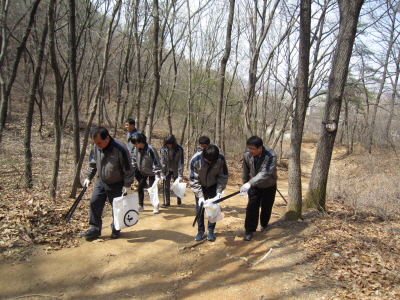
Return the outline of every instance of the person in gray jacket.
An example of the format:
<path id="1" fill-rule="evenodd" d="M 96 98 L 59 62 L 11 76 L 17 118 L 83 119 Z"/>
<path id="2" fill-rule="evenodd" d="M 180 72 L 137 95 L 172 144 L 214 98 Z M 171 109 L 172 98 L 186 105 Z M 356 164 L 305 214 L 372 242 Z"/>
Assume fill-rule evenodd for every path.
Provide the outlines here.
<path id="1" fill-rule="evenodd" d="M 160 151 L 160 158 L 162 166 L 162 177 L 165 177 L 164 184 L 164 203 L 160 206 L 164 208 L 170 206 L 170 183 L 171 179 L 181 181 L 183 177 L 184 159 L 184 151 L 181 145 L 177 144 L 175 136 L 172 134 L 168 134 L 164 139 L 164 144 Z M 181 204 L 181 198 L 177 197 L 177 205 L 180 206 Z"/>
<path id="2" fill-rule="evenodd" d="M 251 241 L 253 234 L 257 228 L 259 219 L 260 219 L 261 233 L 265 231 L 269 222 L 277 188 L 277 182 L 276 155 L 273 149 L 263 145 L 262 139 L 257 136 L 252 136 L 246 141 L 247 149 L 244 153 L 242 167 L 242 178 L 243 184 L 240 190 L 241 195 L 248 193 L 248 202 L 246 210 L 245 225 L 245 230 L 244 241 Z M 261 214 L 258 213 L 261 205 Z"/>
<path id="3" fill-rule="evenodd" d="M 217 197 L 220 198 L 223 190 L 225 189 L 228 179 L 228 168 L 224 156 L 219 152 L 219 148 L 216 146 L 211 144 L 206 146 L 202 152 L 197 152 L 192 158 L 190 164 L 190 186 L 195 195 L 196 203 L 196 216 L 200 206 L 205 200 Z M 195 238 L 196 242 L 202 240 L 205 231 L 204 216 L 204 210 L 198 220 L 198 232 Z M 215 240 L 214 231 L 216 223 L 212 223 L 208 222 L 208 231 L 207 238 L 210 242 Z"/>
<path id="4" fill-rule="evenodd" d="M 128 192 L 133 181 L 134 171 L 131 165 L 129 152 L 125 144 L 121 141 L 110 136 L 108 130 L 103 127 L 96 127 L 91 130 L 91 136 L 93 143 L 89 159 L 89 165 L 86 172 L 87 177 L 84 182 L 84 186 L 88 187 L 91 181 L 97 172 L 98 176 L 90 201 L 90 219 L 89 223 L 91 227 L 80 235 L 89 239 L 101 236 L 102 224 L 102 214 L 107 198 L 112 206 L 114 197 L 119 197 Z M 112 222 L 112 233 L 111 238 L 115 239 L 120 237 L 120 231 L 115 229 Z"/>
<path id="5" fill-rule="evenodd" d="M 139 201 L 139 211 L 144 211 L 144 189 L 147 184 L 147 179 L 149 179 L 149 185 L 153 187 L 158 184 L 161 174 L 162 165 L 161 165 L 158 153 L 151 145 L 147 143 L 147 139 L 144 134 L 140 133 L 141 134 L 136 134 L 131 138 L 132 144 L 136 147 L 132 151 L 131 155 L 132 157 L 132 165 L 138 179 L 139 183 L 138 187 Z M 157 205 L 154 209 L 153 213 L 159 213 L 159 208 Z"/>

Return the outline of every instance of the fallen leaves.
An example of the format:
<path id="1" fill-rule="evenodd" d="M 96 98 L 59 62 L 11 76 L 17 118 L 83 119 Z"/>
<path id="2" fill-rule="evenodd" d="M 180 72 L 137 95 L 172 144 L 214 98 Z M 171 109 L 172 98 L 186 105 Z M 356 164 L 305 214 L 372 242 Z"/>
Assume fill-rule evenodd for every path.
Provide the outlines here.
<path id="1" fill-rule="evenodd" d="M 394 299 L 400 297 L 400 284 L 399 269 L 400 251 L 398 247 L 400 239 L 396 231 L 385 229 L 393 227 L 400 228 L 399 220 L 385 221 L 370 215 L 368 213 L 360 214 L 356 217 L 351 217 L 351 209 L 334 202 L 327 210 L 332 213 L 317 216 L 314 224 L 318 224 L 318 233 L 312 238 L 304 238 L 305 256 L 315 263 L 315 271 L 317 275 L 324 275 L 336 282 L 340 286 L 346 287 L 338 291 L 338 296 L 348 299 L 359 299 L 379 296 L 379 299 Z M 379 223 L 379 226 L 374 226 L 374 223 Z"/>

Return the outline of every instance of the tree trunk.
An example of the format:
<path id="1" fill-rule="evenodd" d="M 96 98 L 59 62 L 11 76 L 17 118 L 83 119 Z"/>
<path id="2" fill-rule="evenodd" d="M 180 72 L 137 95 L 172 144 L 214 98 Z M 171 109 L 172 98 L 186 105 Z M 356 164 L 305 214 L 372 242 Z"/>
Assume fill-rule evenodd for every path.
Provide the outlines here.
<path id="1" fill-rule="evenodd" d="M 44 52 L 48 30 L 48 20 L 46 20 L 44 26 L 36 60 L 36 64 L 32 82 L 29 93 L 29 99 L 28 106 L 26 114 L 25 129 L 24 142 L 25 162 L 24 181 L 24 187 L 29 189 L 33 187 L 32 182 L 32 162 L 31 139 L 33 118 L 35 98 L 36 98 L 36 91 L 39 85 L 39 82 L 42 64 L 44 56 Z"/>
<path id="2" fill-rule="evenodd" d="M 74 165 L 78 164 L 80 156 L 80 141 L 79 118 L 78 88 L 77 69 L 77 63 L 76 59 L 77 55 L 76 30 L 75 0 L 69 0 L 69 30 L 68 34 L 69 42 L 69 52 L 70 74 L 70 88 L 72 116 L 73 140 L 73 149 Z M 75 179 L 80 178 L 74 174 L 73 177 L 72 192 L 75 197 L 76 190 L 78 186 L 79 181 Z"/>
<path id="3" fill-rule="evenodd" d="M 150 106 L 149 105 L 148 119 L 145 132 L 149 143 L 151 143 L 151 139 L 155 109 L 157 104 L 159 94 L 160 84 L 160 76 L 159 53 L 160 49 L 159 44 L 159 33 L 160 29 L 159 22 L 159 11 L 158 0 L 153 0 L 153 19 L 154 17 L 153 25 L 154 27 L 153 36 L 153 85 L 152 98 Z"/>
<path id="4" fill-rule="evenodd" d="M 296 220 L 301 217 L 302 207 L 301 165 L 300 159 L 302 138 L 306 113 L 309 101 L 309 91 L 308 84 L 310 53 L 311 10 L 311 0 L 302 0 L 300 6 L 300 29 L 299 52 L 299 57 L 296 104 L 292 123 L 289 162 L 288 193 L 288 202 L 287 211 L 285 215 L 286 219 L 291 220 Z"/>
<path id="5" fill-rule="evenodd" d="M 10 93 L 16 77 L 19 64 L 23 53 L 26 47 L 27 41 L 34 23 L 37 10 L 41 0 L 35 0 L 32 4 L 32 9 L 31 9 L 27 28 L 25 30 L 24 35 L 19 46 L 17 48 L 16 58 L 15 58 L 8 83 L 5 82 L 4 74 L 2 70 L 7 49 L 7 42 L 6 27 L 7 25 L 5 20 L 7 15 L 7 11 L 9 2 L 7 0 L 6 3 L 2 2 L 3 7 L 2 7 L 4 19 L 2 26 L 2 48 L 0 56 L 0 82 L 2 93 L 1 92 L 0 115 L 0 143 L 1 141 L 1 136 L 6 122 L 7 116 L 8 104 Z"/>
<path id="6" fill-rule="evenodd" d="M 56 55 L 55 26 L 55 10 L 56 0 L 50 0 L 49 5 L 49 44 L 50 62 L 54 77 L 55 83 L 55 91 L 53 112 L 54 132 L 54 140 L 53 165 L 51 181 L 50 186 L 50 196 L 54 198 L 56 197 L 57 183 L 58 179 L 58 175 L 60 160 L 61 136 L 60 115 L 59 117 L 60 105 L 62 102 L 62 79 L 58 64 Z"/>
<path id="7" fill-rule="evenodd" d="M 349 63 L 357 29 L 357 24 L 361 8 L 365 0 L 356 0 L 352 1 L 338 0 L 340 15 L 340 25 L 336 48 L 334 53 L 328 87 L 328 91 L 325 108 L 325 113 L 323 122 L 334 121 L 338 124 L 339 120 L 342 99 L 347 77 Z M 316 154 L 308 189 L 304 203 L 305 207 L 314 208 L 325 211 L 326 193 L 330 163 L 337 130 L 330 131 L 326 130 L 326 126 L 322 125 L 320 137 L 318 141 Z"/>
<path id="8" fill-rule="evenodd" d="M 221 140 L 222 130 L 221 126 L 222 120 L 222 111 L 224 99 L 224 86 L 226 78 L 225 77 L 227 62 L 229 58 L 231 50 L 231 41 L 233 22 L 235 4 L 235 0 L 230 0 L 230 5 L 228 23 L 226 36 L 225 51 L 224 55 L 221 60 L 220 72 L 219 81 L 220 79 L 219 92 L 219 96 L 217 105 L 216 120 L 216 131 L 215 144 L 221 146 Z"/>

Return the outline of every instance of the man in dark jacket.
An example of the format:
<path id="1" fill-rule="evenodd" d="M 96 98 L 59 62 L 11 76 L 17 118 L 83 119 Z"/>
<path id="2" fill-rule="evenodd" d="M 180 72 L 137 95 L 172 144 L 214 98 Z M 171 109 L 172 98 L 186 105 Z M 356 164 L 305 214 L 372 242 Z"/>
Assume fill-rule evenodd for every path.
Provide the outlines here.
<path id="1" fill-rule="evenodd" d="M 220 198 L 223 190 L 225 189 L 228 179 L 228 170 L 224 156 L 219 152 L 219 148 L 216 146 L 211 144 L 206 146 L 202 152 L 197 152 L 192 158 L 190 164 L 190 186 L 195 195 L 196 205 L 196 215 L 200 207 L 200 206 L 205 200 L 215 198 L 215 197 Z M 204 210 L 198 220 L 198 232 L 195 238 L 196 242 L 203 239 L 205 229 L 204 218 Z M 216 223 L 212 223 L 208 222 L 208 231 L 207 238 L 210 242 L 215 240 L 214 231 Z"/>
<path id="2" fill-rule="evenodd" d="M 135 126 L 135 120 L 132 118 L 128 118 L 125 122 L 125 127 L 127 130 L 126 138 L 127 140 L 127 147 L 130 153 L 134 147 L 131 141 L 131 138 L 136 134 L 140 133 Z"/>
<path id="3" fill-rule="evenodd" d="M 91 136 L 93 143 L 89 159 L 89 165 L 86 172 L 87 177 L 84 182 L 84 186 L 88 186 L 97 172 L 98 176 L 90 201 L 90 219 L 89 223 L 91 227 L 85 232 L 80 235 L 87 238 L 96 238 L 101 235 L 102 225 L 102 214 L 107 198 L 112 206 L 114 197 L 119 197 L 128 192 L 133 181 L 134 171 L 130 162 L 130 155 L 126 146 L 123 142 L 110 136 L 108 130 L 103 127 L 94 127 L 91 132 Z M 112 233 L 111 238 L 119 238 L 120 234 L 119 230 L 116 231 L 112 222 Z"/>
<path id="4" fill-rule="evenodd" d="M 244 241 L 251 241 L 253 234 L 257 229 L 259 217 L 262 232 L 266 230 L 270 217 L 275 198 L 277 177 L 276 162 L 276 155 L 273 149 L 263 145 L 262 139 L 257 136 L 252 136 L 247 141 L 247 150 L 244 152 L 242 168 L 242 178 L 243 184 L 240 190 L 241 195 L 248 193 L 248 201 L 245 220 L 245 232 Z M 260 204 L 261 206 L 261 214 L 259 216 Z"/>
<path id="5" fill-rule="evenodd" d="M 147 179 L 149 178 L 150 189 L 154 189 L 160 179 L 162 165 L 161 165 L 158 153 L 151 145 L 147 143 L 147 139 L 145 135 L 140 133 L 141 134 L 136 134 L 131 138 L 132 144 L 136 147 L 132 151 L 131 155 L 132 157 L 132 165 L 138 179 L 139 183 L 138 187 L 139 201 L 139 211 L 144 211 L 144 189 L 147 184 Z M 153 213 L 159 213 L 159 207 L 158 205 L 154 207 Z"/>
<path id="6" fill-rule="evenodd" d="M 165 177 L 164 184 L 164 203 L 161 207 L 166 207 L 170 206 L 170 186 L 171 176 L 174 180 L 181 181 L 183 177 L 184 159 L 184 153 L 183 149 L 181 145 L 177 144 L 175 136 L 172 134 L 168 134 L 164 140 L 164 146 L 160 150 L 160 158 L 162 166 L 162 177 Z M 179 207 L 181 204 L 181 198 L 177 197 L 177 203 Z"/>

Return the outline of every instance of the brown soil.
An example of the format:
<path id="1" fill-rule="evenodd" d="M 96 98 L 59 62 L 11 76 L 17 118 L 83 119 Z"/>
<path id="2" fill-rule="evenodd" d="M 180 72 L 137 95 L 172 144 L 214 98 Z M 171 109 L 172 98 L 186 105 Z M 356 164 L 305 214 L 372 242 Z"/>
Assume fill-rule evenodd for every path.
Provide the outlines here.
<path id="1" fill-rule="evenodd" d="M 247 198 L 240 196 L 235 196 L 221 203 L 224 219 L 216 224 L 216 241 L 212 242 L 207 241 L 195 246 L 194 236 L 197 231 L 192 225 L 195 210 L 193 193 L 188 188 L 182 206 L 176 206 L 173 198 L 171 208 L 161 209 L 159 214 L 153 214 L 151 205 L 147 205 L 145 211 L 141 213 L 137 224 L 122 231 L 120 240 L 110 240 L 110 207 L 106 207 L 106 214 L 101 238 L 94 241 L 83 240 L 79 247 L 65 248 L 59 251 L 49 251 L 50 246 L 35 246 L 29 255 L 3 261 L 0 267 L 0 291 L 1 299 L 95 299 L 196 299 L 207 297 L 218 299 L 316 299 L 328 298 L 331 292 L 325 289 L 323 282 L 313 277 L 313 263 L 305 261 L 301 244 L 302 236 L 307 236 L 314 226 L 306 217 L 304 221 L 271 226 L 265 233 L 256 232 L 252 241 L 248 242 L 243 241 L 243 227 Z M 278 219 L 285 213 L 286 207 L 283 198 L 277 193 L 271 222 Z M 286 180 L 282 174 L 278 187 L 283 196 L 287 199 Z M 224 192 L 227 195 L 237 190 L 237 186 L 229 185 Z M 87 209 L 88 201 L 83 201 L 80 205 Z"/>
<path id="2" fill-rule="evenodd" d="M 284 199 L 277 193 L 271 220 L 272 224 L 265 233 L 256 232 L 252 241 L 248 242 L 243 241 L 245 208 L 247 201 L 246 197 L 235 196 L 221 203 L 224 219 L 217 223 L 215 241 L 196 244 L 194 238 L 197 231 L 192 225 L 195 213 L 194 196 L 188 187 L 181 207 L 176 206 L 172 197 L 172 207 L 160 210 L 160 214 L 153 214 L 148 198 L 146 209 L 140 216 L 137 224 L 122 231 L 120 240 L 110 240 L 110 207 L 106 206 L 101 239 L 87 241 L 78 237 L 78 233 L 87 228 L 89 190 L 69 223 L 62 222 L 62 217 L 74 201 L 64 193 L 54 200 L 49 200 L 44 191 L 27 191 L 19 189 L 13 176 L 16 163 L 11 162 L 12 167 L 1 173 L 3 182 L 0 186 L 4 196 L 0 205 L 0 299 L 202 299 L 206 297 L 218 299 L 400 299 L 400 282 L 398 268 L 400 253 L 398 248 L 400 224 L 398 219 L 383 222 L 382 218 L 372 215 L 352 212 L 339 201 L 330 201 L 328 209 L 331 213 L 321 214 L 314 211 L 303 211 L 303 220 L 296 222 L 275 222 L 287 211 Z M 314 145 L 304 145 L 302 152 L 303 191 L 307 190 L 307 184 L 315 150 Z M 240 165 L 230 161 L 231 176 L 224 195 L 238 191 Z M 278 189 L 287 200 L 287 173 L 280 167 Z M 332 162 L 332 170 L 345 163 L 337 157 L 344 153 L 338 152 Z M 43 169 L 36 174 L 48 174 Z M 15 148 L 2 153 L 13 153 Z M 36 168 L 45 168 L 43 163 Z"/>

